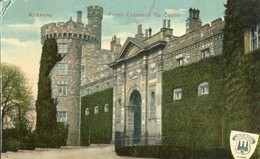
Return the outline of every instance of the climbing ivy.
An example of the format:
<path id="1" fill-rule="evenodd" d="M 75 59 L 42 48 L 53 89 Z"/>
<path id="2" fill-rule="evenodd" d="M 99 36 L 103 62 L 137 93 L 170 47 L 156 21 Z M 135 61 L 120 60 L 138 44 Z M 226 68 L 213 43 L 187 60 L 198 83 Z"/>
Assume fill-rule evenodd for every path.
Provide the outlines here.
<path id="1" fill-rule="evenodd" d="M 93 143 L 96 144 L 107 144 L 111 142 L 112 138 L 112 124 L 113 102 L 113 90 L 114 89 L 110 88 L 109 89 L 89 95 L 86 96 L 81 99 L 81 131 L 81 144 L 84 145 L 88 145 Z M 99 109 L 99 113 L 97 114 L 94 113 L 94 110 L 97 105 Z M 105 112 L 104 108 L 105 104 L 108 104 L 108 112 Z M 89 115 L 86 115 L 85 112 L 86 108 L 89 108 Z"/>
<path id="2" fill-rule="evenodd" d="M 221 58 L 220 56 L 218 57 L 212 57 L 190 65 L 163 72 L 163 79 L 162 124 L 162 131 L 164 138 L 164 143 L 178 147 L 192 147 L 195 149 L 201 149 L 203 148 L 208 149 L 216 147 L 221 145 L 221 119 L 222 117 L 221 110 L 224 103 L 223 94 L 223 82 L 222 84 L 223 74 Z M 199 84 L 205 82 L 209 82 L 209 94 L 198 96 L 198 88 Z M 182 88 L 182 99 L 178 100 L 173 100 L 173 90 L 177 88 Z"/>
<path id="3" fill-rule="evenodd" d="M 258 133 L 260 132 L 259 121 L 259 110 L 260 112 L 259 103 L 259 68 L 259 50 L 257 50 L 246 55 L 245 56 L 244 35 L 245 31 L 250 30 L 253 25 L 260 23 L 260 16 L 259 14 L 260 4 L 259 0 L 228 0 L 226 7 L 225 16 L 224 38 L 223 45 L 223 65 L 225 68 L 225 76 L 224 81 L 226 94 L 225 99 L 226 103 L 223 108 L 223 112 L 225 119 L 225 132 L 226 146 L 227 148 L 229 143 L 228 141 L 229 135 L 231 130 L 235 130 Z"/>
<path id="4" fill-rule="evenodd" d="M 67 128 L 64 127 L 64 125 L 58 125 L 56 119 L 56 112 L 57 114 L 56 106 L 57 104 L 52 97 L 51 80 L 49 76 L 50 72 L 57 62 L 63 58 L 57 53 L 57 43 L 55 39 L 47 39 L 44 43 L 42 50 L 40 65 L 39 77 L 38 86 L 38 93 L 36 103 L 37 120 L 36 122 L 35 145 L 38 147 L 59 147 L 60 145 L 64 145 L 67 137 Z"/>

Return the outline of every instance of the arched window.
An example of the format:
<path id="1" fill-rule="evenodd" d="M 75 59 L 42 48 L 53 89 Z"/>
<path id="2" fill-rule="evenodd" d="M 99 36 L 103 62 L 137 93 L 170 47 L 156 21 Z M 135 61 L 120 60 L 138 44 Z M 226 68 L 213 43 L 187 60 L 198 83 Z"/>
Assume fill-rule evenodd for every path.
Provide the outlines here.
<path id="1" fill-rule="evenodd" d="M 95 106 L 94 113 L 94 114 L 98 114 L 99 112 L 99 106 Z"/>
<path id="2" fill-rule="evenodd" d="M 155 102 L 156 104 L 155 92 L 153 92 L 151 93 L 151 97 L 150 112 L 150 118 L 155 118 L 156 116 L 156 106 Z"/>
<path id="3" fill-rule="evenodd" d="M 205 95 L 209 94 L 209 83 L 208 82 L 204 82 L 200 84 L 199 83 L 198 90 L 198 96 Z"/>
<path id="4" fill-rule="evenodd" d="M 104 106 L 104 112 L 109 112 L 109 106 L 110 105 L 106 104 Z"/>
<path id="5" fill-rule="evenodd" d="M 85 111 L 85 115 L 89 115 L 89 108 L 86 108 Z"/>
<path id="6" fill-rule="evenodd" d="M 120 122 L 121 120 L 121 109 L 122 103 L 121 102 L 121 98 L 119 98 L 117 104 L 116 117 L 116 122 Z"/>

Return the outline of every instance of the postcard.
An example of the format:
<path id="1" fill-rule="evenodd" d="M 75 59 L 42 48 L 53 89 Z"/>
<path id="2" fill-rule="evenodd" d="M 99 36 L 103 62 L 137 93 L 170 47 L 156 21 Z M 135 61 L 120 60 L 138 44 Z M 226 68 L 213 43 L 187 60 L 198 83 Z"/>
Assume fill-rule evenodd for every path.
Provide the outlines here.
<path id="1" fill-rule="evenodd" d="M 221 112 L 225 100 L 222 91 L 224 75 L 221 60 L 223 49 L 224 30 L 225 23 L 224 19 L 227 0 L 202 1 L 198 0 L 183 1 L 171 0 L 93 0 L 1 0 L 1 58 L 2 90 L 2 158 L 14 158 L 18 155 L 22 158 L 34 157 L 39 154 L 43 158 L 83 158 L 119 158 L 123 156 L 134 157 L 149 157 L 153 158 L 171 155 L 183 158 L 203 152 L 208 155 L 227 147 L 229 140 L 225 131 L 225 113 Z M 251 51 L 259 46 L 256 42 L 256 47 L 248 41 Z M 19 151 L 15 153 L 4 153 L 8 151 Z M 255 33 L 260 28 L 256 24 Z"/>

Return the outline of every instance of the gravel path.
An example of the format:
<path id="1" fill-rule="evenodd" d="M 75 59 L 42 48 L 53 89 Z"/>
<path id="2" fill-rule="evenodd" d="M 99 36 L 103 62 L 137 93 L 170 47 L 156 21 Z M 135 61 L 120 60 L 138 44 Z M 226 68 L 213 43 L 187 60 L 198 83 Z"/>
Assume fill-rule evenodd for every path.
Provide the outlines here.
<path id="1" fill-rule="evenodd" d="M 134 157 L 125 157 L 117 156 L 113 145 L 107 145 L 109 146 L 95 147 L 72 149 L 58 149 L 42 150 L 30 151 L 16 152 L 12 152 L 2 153 L 2 159 L 130 159 Z"/>

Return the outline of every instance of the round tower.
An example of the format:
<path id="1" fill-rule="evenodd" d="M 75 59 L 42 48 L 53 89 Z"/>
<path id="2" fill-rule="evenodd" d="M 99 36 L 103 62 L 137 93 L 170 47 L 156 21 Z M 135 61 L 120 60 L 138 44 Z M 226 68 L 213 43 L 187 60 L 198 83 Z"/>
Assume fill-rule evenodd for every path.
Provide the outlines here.
<path id="1" fill-rule="evenodd" d="M 87 8 L 88 12 L 88 25 L 93 28 L 93 33 L 96 37 L 98 41 L 97 48 L 100 49 L 101 49 L 101 43 L 102 27 L 103 10 L 103 8 L 102 7 L 96 6 L 90 6 Z"/>
<path id="2" fill-rule="evenodd" d="M 77 21 L 75 21 L 71 18 L 66 22 L 50 23 L 45 25 L 41 27 L 41 40 L 44 45 L 44 41 L 48 39 L 56 39 L 58 47 L 58 53 L 63 56 L 62 60 L 55 65 L 51 71 L 50 76 L 52 83 L 52 97 L 57 100 L 57 121 L 62 122 L 69 126 L 68 128 L 69 130 L 68 134 L 67 145 L 72 146 L 80 145 L 80 90 L 82 74 L 82 66 L 86 63 L 83 59 L 82 47 L 84 46 L 87 50 L 95 51 L 98 40 L 96 38 L 94 34 L 92 34 L 92 28 L 88 26 L 84 27 L 84 25 L 81 20 L 82 18 L 82 12 L 78 10 L 77 15 Z"/>

